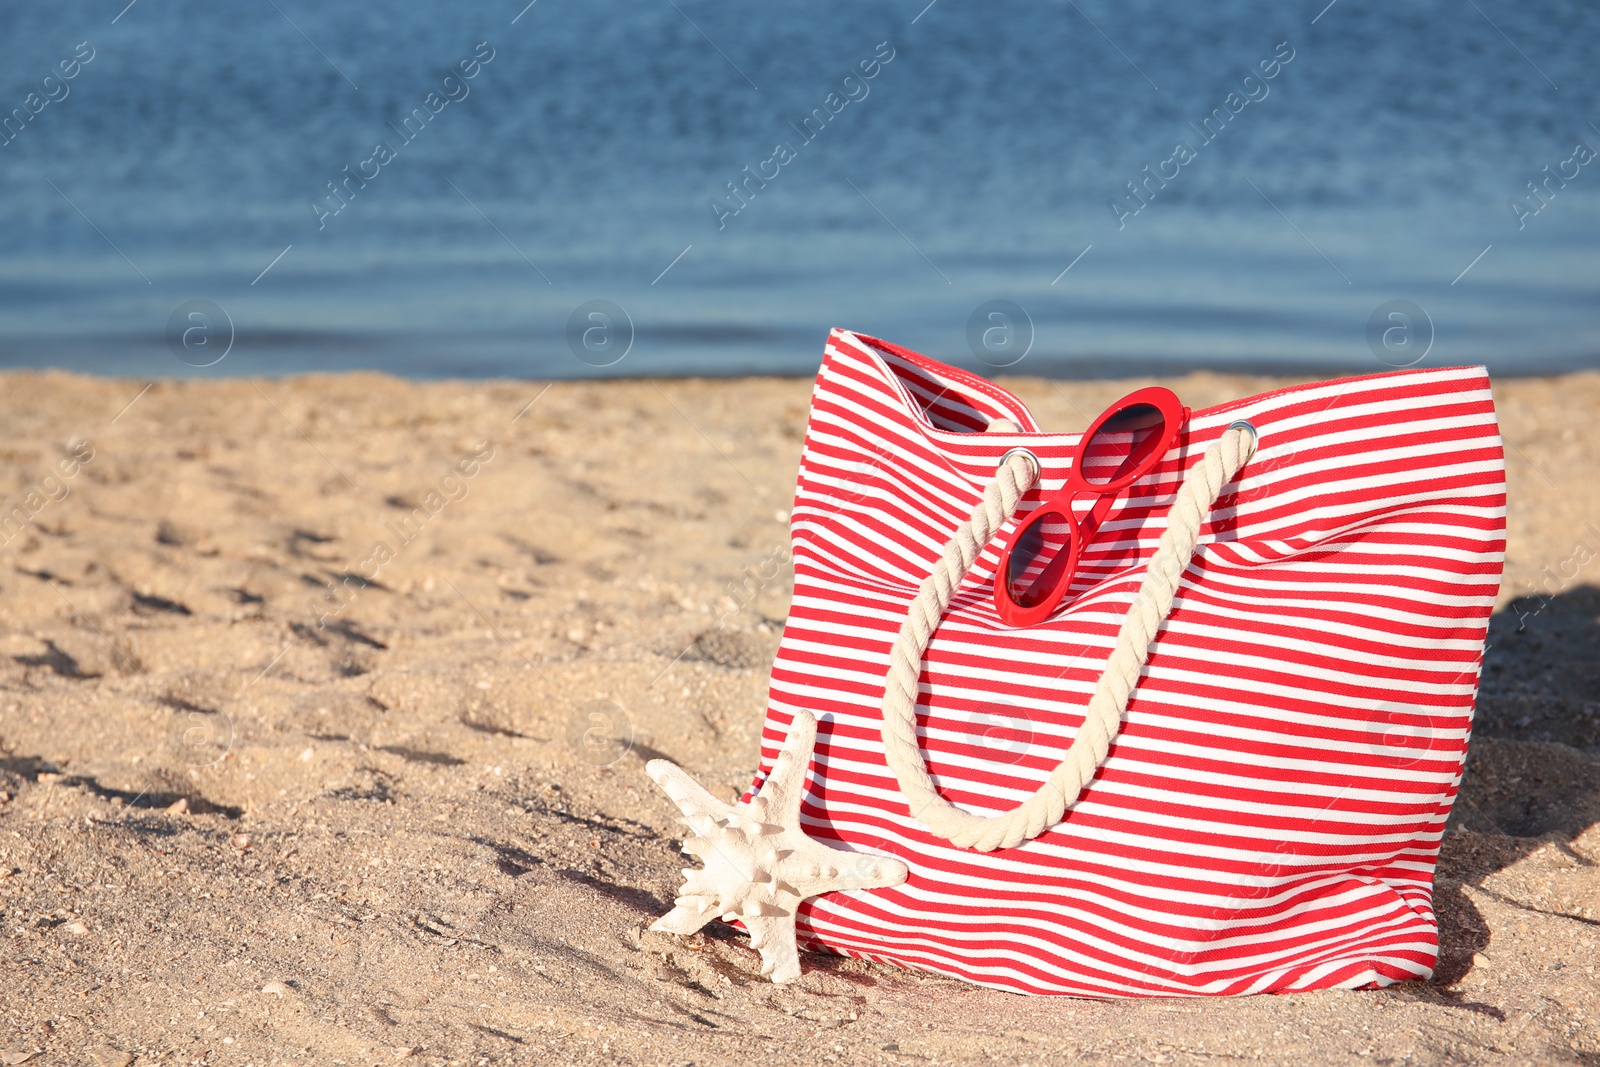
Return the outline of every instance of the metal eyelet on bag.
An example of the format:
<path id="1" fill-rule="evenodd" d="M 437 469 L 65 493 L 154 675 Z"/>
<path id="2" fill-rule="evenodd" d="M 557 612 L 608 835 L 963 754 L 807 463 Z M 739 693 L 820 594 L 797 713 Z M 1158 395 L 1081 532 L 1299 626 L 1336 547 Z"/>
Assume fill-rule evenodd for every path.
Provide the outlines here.
<path id="1" fill-rule="evenodd" d="M 1033 480 L 1038 481 L 1042 472 L 1042 467 L 1037 457 L 1031 450 L 1024 447 L 1016 447 L 1009 450 L 1001 456 L 997 464 L 997 469 L 1004 467 L 1011 456 L 1020 454 L 1026 458 L 1032 466 L 1034 471 Z"/>
<path id="2" fill-rule="evenodd" d="M 1228 429 L 1240 428 L 1248 431 L 1255 440 L 1259 443 L 1260 437 L 1259 431 L 1252 423 L 1247 420 L 1237 420 L 1229 424 Z"/>

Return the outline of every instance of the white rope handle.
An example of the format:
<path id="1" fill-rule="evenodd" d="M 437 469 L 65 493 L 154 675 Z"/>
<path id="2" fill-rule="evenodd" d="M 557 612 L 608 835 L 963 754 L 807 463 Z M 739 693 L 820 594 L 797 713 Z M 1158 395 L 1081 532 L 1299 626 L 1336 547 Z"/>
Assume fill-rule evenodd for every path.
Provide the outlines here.
<path id="1" fill-rule="evenodd" d="M 1168 514 L 1168 521 L 1139 592 L 1127 612 L 1109 659 L 1085 712 L 1085 720 L 1060 763 L 1032 796 L 1003 815 L 988 817 L 961 811 L 938 795 L 921 754 L 915 721 L 922 657 L 955 592 L 995 530 L 1009 518 L 1038 473 L 1029 455 L 1008 452 L 972 518 L 957 530 L 913 601 L 891 652 L 882 711 L 882 730 L 886 759 L 910 805 L 911 816 L 954 845 L 984 852 L 1016 846 L 1059 822 L 1106 757 L 1152 645 L 1176 597 L 1181 579 L 1192 558 L 1200 529 L 1220 493 L 1253 454 L 1257 436 L 1248 424 L 1236 423 L 1229 427 L 1186 477 Z"/>

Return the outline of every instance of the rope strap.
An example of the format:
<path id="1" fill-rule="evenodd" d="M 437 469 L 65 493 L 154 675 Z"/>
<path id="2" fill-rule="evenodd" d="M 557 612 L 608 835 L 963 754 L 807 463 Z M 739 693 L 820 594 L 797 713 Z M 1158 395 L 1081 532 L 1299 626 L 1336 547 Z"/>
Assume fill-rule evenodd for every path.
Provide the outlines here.
<path id="1" fill-rule="evenodd" d="M 1008 812 L 990 817 L 964 812 L 939 796 L 922 757 L 916 732 L 916 713 L 922 657 L 956 590 L 993 534 L 1013 513 L 1018 502 L 1037 477 L 1037 469 L 1025 454 L 1009 453 L 971 518 L 957 530 L 911 605 L 892 650 L 882 710 L 882 734 L 887 762 L 908 801 L 912 817 L 953 845 L 983 852 L 1016 846 L 1059 822 L 1105 759 L 1155 639 L 1177 595 L 1182 576 L 1192 559 L 1201 527 L 1224 486 L 1231 482 L 1256 449 L 1256 434 L 1246 425 L 1231 425 L 1187 475 L 1168 514 L 1168 522 L 1138 594 L 1129 607 L 1109 659 L 1086 710 L 1085 719 L 1061 762 L 1033 795 Z"/>

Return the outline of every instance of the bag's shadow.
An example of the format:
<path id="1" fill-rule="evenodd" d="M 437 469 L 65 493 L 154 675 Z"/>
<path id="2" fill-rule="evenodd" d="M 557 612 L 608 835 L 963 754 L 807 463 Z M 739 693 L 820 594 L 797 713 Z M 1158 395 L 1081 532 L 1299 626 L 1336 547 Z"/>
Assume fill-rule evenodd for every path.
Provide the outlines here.
<path id="1" fill-rule="evenodd" d="M 1487 879 L 1550 843 L 1584 866 L 1596 862 L 1573 850 L 1573 841 L 1600 822 L 1600 624 L 1600 588 L 1577 585 L 1554 595 L 1520 597 L 1492 616 L 1466 771 L 1441 850 L 1434 902 L 1440 925 L 1440 958 L 1433 984 L 1449 988 L 1471 971 L 1473 955 L 1488 948 L 1492 934 L 1464 887 L 1482 888 Z M 1495 895 L 1516 908 L 1538 909 Z"/>

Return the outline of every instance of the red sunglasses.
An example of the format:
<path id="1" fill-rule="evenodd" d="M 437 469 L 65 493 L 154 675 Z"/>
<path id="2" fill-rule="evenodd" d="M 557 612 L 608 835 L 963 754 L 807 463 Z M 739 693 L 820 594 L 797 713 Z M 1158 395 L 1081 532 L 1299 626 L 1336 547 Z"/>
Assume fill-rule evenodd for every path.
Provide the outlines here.
<path id="1" fill-rule="evenodd" d="M 1161 387 L 1148 387 L 1129 394 L 1104 411 L 1083 435 L 1071 458 L 1073 464 L 1061 489 L 1044 501 L 1014 530 L 1003 552 L 995 578 L 994 595 L 999 617 L 1010 626 L 1023 627 L 1042 621 L 1061 603 L 1077 570 L 1083 546 L 1092 540 L 1118 493 L 1148 473 L 1174 445 L 1190 413 L 1173 392 Z M 1072 513 L 1075 499 L 1085 494 L 1097 497 L 1081 521 Z"/>

